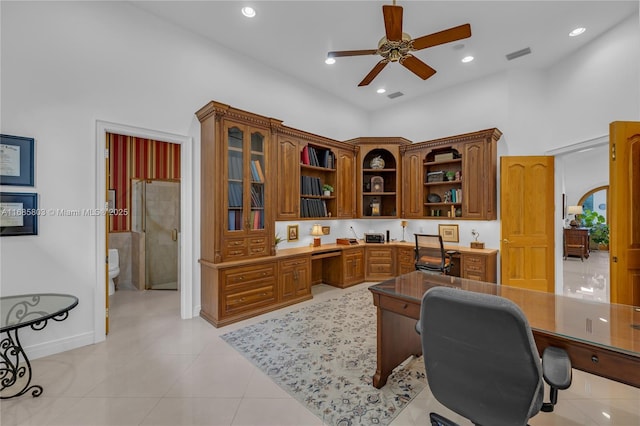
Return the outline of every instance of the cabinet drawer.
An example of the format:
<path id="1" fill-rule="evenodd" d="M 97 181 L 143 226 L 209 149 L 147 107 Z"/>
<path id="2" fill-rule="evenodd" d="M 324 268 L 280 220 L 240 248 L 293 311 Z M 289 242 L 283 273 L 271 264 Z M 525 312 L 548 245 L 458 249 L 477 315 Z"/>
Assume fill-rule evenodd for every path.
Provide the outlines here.
<path id="1" fill-rule="evenodd" d="M 486 268 L 486 258 L 482 256 L 465 255 L 463 259 L 463 269 L 467 272 L 485 273 Z"/>
<path id="2" fill-rule="evenodd" d="M 252 257 L 261 255 L 262 256 L 267 256 L 267 250 L 266 239 L 263 237 L 253 237 L 249 239 L 249 253 Z"/>
<path id="3" fill-rule="evenodd" d="M 224 290 L 228 292 L 231 291 L 239 287 L 253 284 L 264 281 L 274 280 L 275 276 L 275 264 L 265 264 L 251 267 L 244 267 L 240 269 L 234 269 L 223 272 L 223 280 Z"/>
<path id="4" fill-rule="evenodd" d="M 243 239 L 229 239 L 224 242 L 223 251 L 223 256 L 226 260 L 244 257 L 246 257 L 248 252 L 247 251 L 246 239 L 242 238 Z"/>
<path id="5" fill-rule="evenodd" d="M 373 274 L 392 274 L 393 272 L 393 264 L 376 263 L 368 265 L 368 267 L 369 271 Z"/>
<path id="6" fill-rule="evenodd" d="M 311 260 L 307 257 L 299 257 L 295 258 L 292 258 L 284 260 L 281 261 L 280 264 L 282 268 L 293 268 L 307 265 L 310 261 Z"/>
<path id="7" fill-rule="evenodd" d="M 275 300 L 275 286 L 273 282 L 260 287 L 225 294 L 224 302 L 225 300 L 224 310 L 225 314 L 231 314 L 255 308 L 258 306 L 273 303 Z"/>
<path id="8" fill-rule="evenodd" d="M 381 249 L 368 248 L 367 252 L 370 258 L 371 257 L 386 259 L 390 259 L 392 255 L 392 249 L 388 248 L 379 248 Z"/>
<path id="9" fill-rule="evenodd" d="M 412 249 L 399 249 L 398 252 L 398 258 L 401 263 L 413 263 L 414 261 L 414 250 Z"/>
<path id="10" fill-rule="evenodd" d="M 420 313 L 420 304 L 412 303 L 400 300 L 387 297 L 380 297 L 380 308 L 394 312 L 401 315 L 416 319 L 419 319 Z"/>

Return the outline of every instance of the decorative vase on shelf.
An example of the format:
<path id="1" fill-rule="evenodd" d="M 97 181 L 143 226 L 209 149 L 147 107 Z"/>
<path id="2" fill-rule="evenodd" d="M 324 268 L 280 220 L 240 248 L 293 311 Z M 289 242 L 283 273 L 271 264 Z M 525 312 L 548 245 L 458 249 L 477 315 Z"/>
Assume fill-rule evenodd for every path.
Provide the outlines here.
<path id="1" fill-rule="evenodd" d="M 384 159 L 380 156 L 375 156 L 370 162 L 370 168 L 375 169 L 382 169 L 385 167 L 385 163 Z"/>

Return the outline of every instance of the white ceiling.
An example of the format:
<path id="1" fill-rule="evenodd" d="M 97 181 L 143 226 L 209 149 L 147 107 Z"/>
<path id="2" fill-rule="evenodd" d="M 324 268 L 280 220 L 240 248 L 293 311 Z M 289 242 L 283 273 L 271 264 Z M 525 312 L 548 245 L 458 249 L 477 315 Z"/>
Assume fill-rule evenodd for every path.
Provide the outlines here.
<path id="1" fill-rule="evenodd" d="M 631 15 L 638 16 L 638 1 L 425 1 L 409 0 L 396 2 L 404 8 L 403 31 L 415 38 L 466 23 L 471 23 L 472 36 L 467 39 L 415 52 L 416 56 L 437 70 L 435 76 L 423 81 L 398 63 L 389 64 L 368 87 L 356 86 L 380 59 L 377 55 L 337 58 L 336 64 L 330 66 L 323 63 L 329 50 L 347 50 L 375 49 L 384 32 L 382 5 L 393 1 L 283 1 L 237 0 L 233 1 L 132 1 L 138 7 L 216 42 L 298 80 L 339 97 L 368 111 L 379 109 L 419 96 L 509 69 L 544 69 L 573 53 Z M 504 55 L 527 47 L 531 48 L 532 54 L 510 61 Z M 239 12 L 245 4 L 254 7 L 258 15 L 250 20 Z M 568 37 L 568 32 L 580 25 L 588 30 L 580 37 Z M 462 64 L 460 58 L 471 54 L 476 58 L 472 63 Z M 389 99 L 387 95 L 399 91 L 405 94 L 401 98 Z M 375 93 L 379 87 L 388 91 L 383 95 Z M 639 52 L 628 52 L 637 56 Z"/>

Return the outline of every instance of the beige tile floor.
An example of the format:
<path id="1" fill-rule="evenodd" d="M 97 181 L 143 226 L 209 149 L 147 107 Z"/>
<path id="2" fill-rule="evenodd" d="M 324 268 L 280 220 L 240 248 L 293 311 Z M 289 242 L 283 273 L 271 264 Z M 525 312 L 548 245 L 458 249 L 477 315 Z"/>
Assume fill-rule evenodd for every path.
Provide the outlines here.
<path id="1" fill-rule="evenodd" d="M 277 386 L 265 375 L 218 337 L 222 334 L 263 319 L 253 319 L 218 329 L 199 318 L 179 320 L 179 296 L 177 292 L 161 291 L 134 292 L 122 290 L 112 296 L 111 331 L 106 342 L 35 360 L 33 366 L 37 383 L 44 387 L 44 394 L 38 398 L 27 396 L 1 403 L 0 425 L 22 425 L 256 425 L 293 426 L 320 425 L 321 421 Z M 550 425 L 618 425 L 631 426 L 640 424 L 640 390 L 587 374 L 575 371 L 573 385 L 569 390 L 561 392 L 555 413 L 541 413 L 530 421 L 531 426 Z M 428 411 L 437 411 L 465 425 L 470 425 L 436 402 L 427 388 L 391 423 L 395 426 L 428 425 Z M 314 300 L 306 303 L 314 303 L 370 284 L 362 284 L 351 289 L 341 290 L 322 285 L 314 287 Z M 593 258 L 573 265 L 588 268 Z M 281 311 L 267 315 L 281 315 Z"/>

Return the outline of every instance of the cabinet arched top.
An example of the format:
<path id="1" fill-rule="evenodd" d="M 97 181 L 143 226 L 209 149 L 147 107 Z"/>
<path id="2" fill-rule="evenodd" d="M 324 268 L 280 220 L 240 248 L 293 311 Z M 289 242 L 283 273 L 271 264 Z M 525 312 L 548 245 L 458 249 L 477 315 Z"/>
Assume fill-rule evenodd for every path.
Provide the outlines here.
<path id="1" fill-rule="evenodd" d="M 388 150 L 383 148 L 377 148 L 368 152 L 365 156 L 363 160 L 362 169 L 397 169 L 397 162 L 396 158 L 394 154 Z"/>

